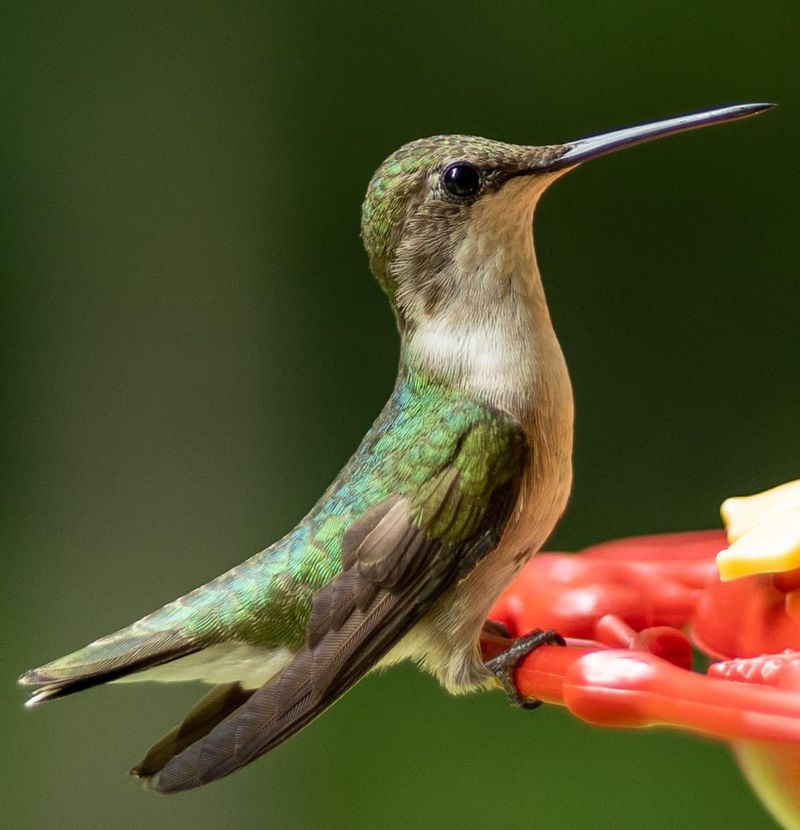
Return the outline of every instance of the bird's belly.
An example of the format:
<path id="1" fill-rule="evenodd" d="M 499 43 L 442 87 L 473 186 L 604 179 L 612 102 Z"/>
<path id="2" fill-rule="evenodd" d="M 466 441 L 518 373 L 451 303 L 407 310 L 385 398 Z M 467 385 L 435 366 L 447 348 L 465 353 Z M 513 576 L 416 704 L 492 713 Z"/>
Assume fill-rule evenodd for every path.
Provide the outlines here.
<path id="1" fill-rule="evenodd" d="M 262 648 L 241 643 L 219 643 L 201 651 L 148 670 L 128 675 L 114 682 L 172 682 L 199 681 L 211 684 L 238 682 L 246 689 L 256 689 L 288 665 L 295 653 L 284 647 Z"/>

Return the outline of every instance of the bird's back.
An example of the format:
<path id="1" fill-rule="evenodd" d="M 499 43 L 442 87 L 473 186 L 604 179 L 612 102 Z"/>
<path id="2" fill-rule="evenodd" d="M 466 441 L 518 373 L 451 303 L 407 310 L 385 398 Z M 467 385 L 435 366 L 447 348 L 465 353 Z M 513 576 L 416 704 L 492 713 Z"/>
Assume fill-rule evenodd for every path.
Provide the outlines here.
<path id="1" fill-rule="evenodd" d="M 433 469 L 443 466 L 456 450 L 460 438 L 471 425 L 489 417 L 502 417 L 479 401 L 413 373 L 401 372 L 392 395 L 351 459 L 306 517 L 282 539 L 216 578 L 127 627 L 22 676 L 22 684 L 39 686 L 34 701 L 59 696 L 110 680 L 151 680 L 164 681 L 198 679 L 208 682 L 244 681 L 249 688 L 258 686 L 283 667 L 304 642 L 314 595 L 342 571 L 342 544 L 346 531 L 365 513 L 392 495 L 409 496 L 423 488 Z"/>

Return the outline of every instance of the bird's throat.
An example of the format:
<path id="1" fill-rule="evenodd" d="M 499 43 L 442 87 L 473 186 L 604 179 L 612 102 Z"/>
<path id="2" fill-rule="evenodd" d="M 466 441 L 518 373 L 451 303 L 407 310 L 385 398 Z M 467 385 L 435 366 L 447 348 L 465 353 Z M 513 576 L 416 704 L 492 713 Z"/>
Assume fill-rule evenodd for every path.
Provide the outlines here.
<path id="1" fill-rule="evenodd" d="M 483 298 L 474 298 L 469 302 L 453 302 L 444 313 L 422 321 L 407 334 L 403 355 L 412 368 L 431 376 L 439 382 L 459 389 L 513 415 L 524 423 L 534 416 L 533 410 L 544 400 L 569 394 L 569 382 L 563 357 L 549 317 L 531 245 L 528 256 L 520 257 L 513 267 L 502 273 L 503 291 L 493 284 Z M 497 262 L 484 262 L 476 267 L 474 263 L 470 277 L 460 273 L 461 278 L 479 282 L 498 281 L 498 272 L 488 273 Z"/>

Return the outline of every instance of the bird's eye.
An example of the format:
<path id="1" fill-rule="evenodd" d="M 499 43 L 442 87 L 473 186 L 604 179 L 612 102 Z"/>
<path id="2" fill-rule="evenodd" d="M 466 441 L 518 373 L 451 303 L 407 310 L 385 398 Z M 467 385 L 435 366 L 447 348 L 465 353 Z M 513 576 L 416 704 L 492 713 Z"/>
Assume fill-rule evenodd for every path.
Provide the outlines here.
<path id="1" fill-rule="evenodd" d="M 458 162 L 448 166 L 443 175 L 443 184 L 448 193 L 459 198 L 465 198 L 473 196 L 479 191 L 481 184 L 481 177 L 479 171 L 473 166 L 465 162 Z"/>

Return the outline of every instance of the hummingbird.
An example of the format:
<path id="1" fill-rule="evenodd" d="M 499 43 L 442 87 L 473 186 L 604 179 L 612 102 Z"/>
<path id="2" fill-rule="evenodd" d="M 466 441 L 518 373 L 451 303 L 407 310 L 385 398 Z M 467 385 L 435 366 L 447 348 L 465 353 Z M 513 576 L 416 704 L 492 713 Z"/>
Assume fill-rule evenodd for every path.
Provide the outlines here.
<path id="1" fill-rule="evenodd" d="M 536 202 L 552 182 L 585 161 L 653 139 L 761 113 L 772 104 L 743 104 L 672 118 L 560 144 L 525 147 L 472 136 L 444 135 L 413 141 L 388 156 L 371 179 L 362 208 L 361 231 L 371 270 L 393 308 L 401 343 L 397 381 L 390 398 L 348 463 L 303 520 L 279 541 L 220 576 L 128 626 L 77 651 L 26 673 L 19 682 L 35 688 L 29 706 L 110 681 L 203 681 L 213 688 L 131 771 L 162 794 L 186 790 L 217 780 L 265 754 L 312 721 L 368 672 L 406 659 L 417 662 L 453 694 L 504 686 L 513 702 L 521 703 L 510 676 L 519 657 L 544 642 L 563 642 L 556 632 L 531 632 L 485 663 L 478 647 L 490 608 L 524 563 L 543 546 L 566 506 L 572 479 L 573 395 L 565 361 L 551 322 L 534 250 L 532 224 Z"/>

